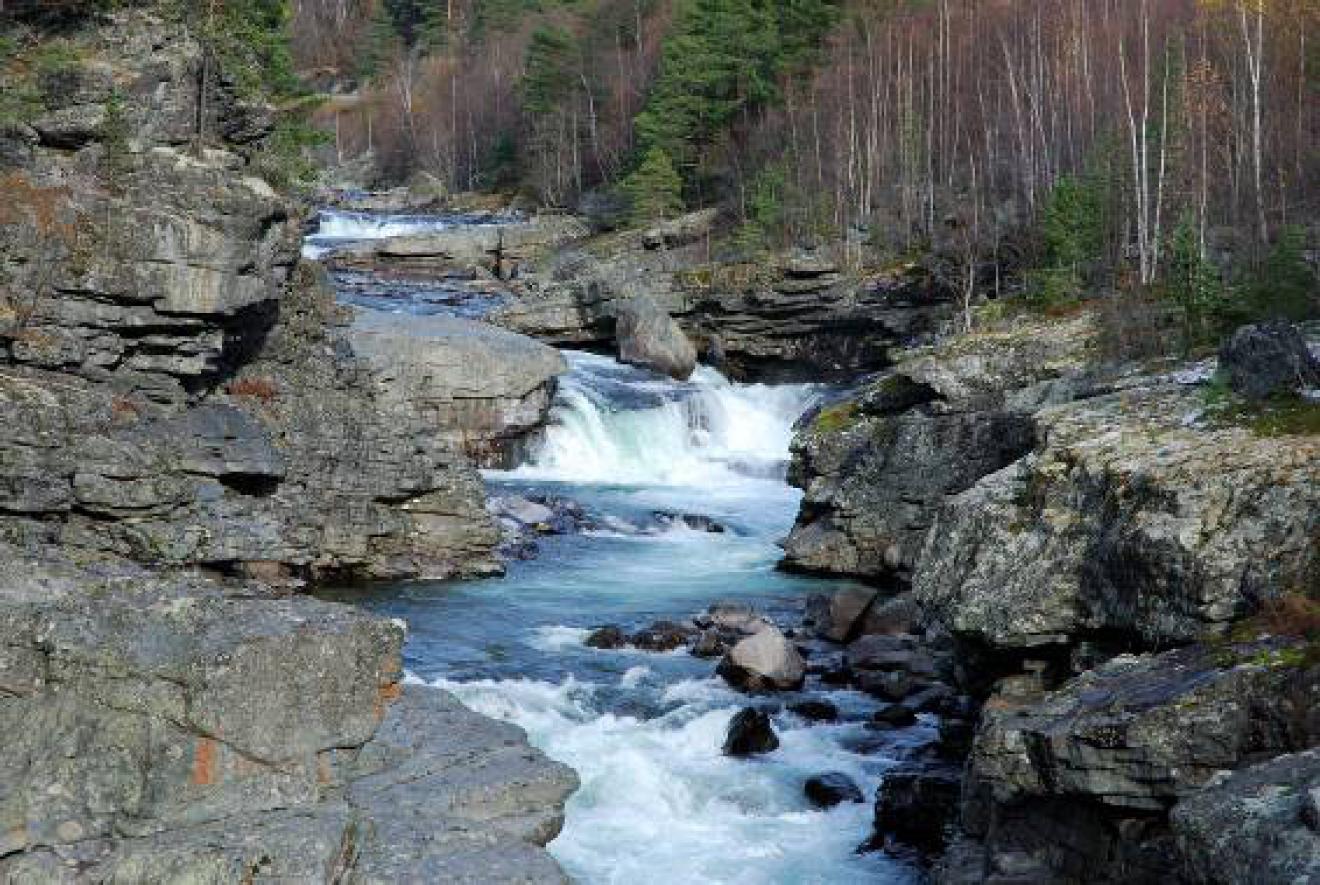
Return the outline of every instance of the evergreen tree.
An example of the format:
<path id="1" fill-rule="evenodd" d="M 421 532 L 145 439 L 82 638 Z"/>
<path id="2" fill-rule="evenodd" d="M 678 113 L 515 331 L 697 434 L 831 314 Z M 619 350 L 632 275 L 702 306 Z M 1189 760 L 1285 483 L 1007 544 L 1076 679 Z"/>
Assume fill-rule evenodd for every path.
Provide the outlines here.
<path id="1" fill-rule="evenodd" d="M 684 207 L 681 195 L 682 180 L 667 153 L 659 147 L 653 147 L 647 153 L 639 166 L 623 183 L 623 190 L 630 199 L 632 208 L 631 215 L 634 224 L 643 225 L 680 213 Z"/>

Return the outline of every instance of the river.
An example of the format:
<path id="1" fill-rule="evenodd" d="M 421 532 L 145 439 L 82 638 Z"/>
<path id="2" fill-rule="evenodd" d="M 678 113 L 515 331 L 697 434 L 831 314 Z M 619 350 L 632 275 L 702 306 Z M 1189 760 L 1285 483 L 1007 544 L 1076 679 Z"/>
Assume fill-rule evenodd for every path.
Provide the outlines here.
<path id="1" fill-rule="evenodd" d="M 590 649 L 583 643 L 592 628 L 611 623 L 635 630 L 659 619 L 683 620 L 721 599 L 745 600 L 786 627 L 797 624 L 806 596 L 842 585 L 776 571 L 778 540 L 792 524 L 800 494 L 783 481 L 794 422 L 822 391 L 807 385 L 735 385 L 705 366 L 684 384 L 597 355 L 569 352 L 570 373 L 561 379 L 546 436 L 523 466 L 485 475 L 492 495 L 558 495 L 580 502 L 597 528 L 539 539 L 536 558 L 511 561 L 503 579 L 405 583 L 351 596 L 355 602 L 408 624 L 405 664 L 412 681 L 445 688 L 482 713 L 522 725 L 535 745 L 577 770 L 583 784 L 568 804 L 565 828 L 549 848 L 572 878 L 585 883 L 830 883 L 915 881 L 914 868 L 881 852 L 855 852 L 869 834 L 874 794 L 883 773 L 909 748 L 931 737 L 929 723 L 887 734 L 867 730 L 863 720 L 880 705 L 862 693 L 823 686 L 812 676 L 804 693 L 754 700 L 730 690 L 714 672 L 714 661 L 677 653 Z M 731 716 L 749 703 L 771 709 L 781 748 L 755 760 L 729 758 L 720 751 Z M 862 786 L 868 800 L 815 811 L 802 791 L 808 776 L 842 771 Z M 404 288 L 363 301 L 358 291 L 347 300 L 374 308 L 435 312 L 438 300 Z M 783 704 L 806 696 L 830 698 L 842 712 L 838 724 L 812 724 L 783 709 Z M 726 531 L 709 533 L 679 524 L 656 529 L 655 511 L 699 514 L 716 520 Z M 338 217 L 334 233 L 343 238 L 372 235 Z M 370 219 L 375 229 L 392 229 L 387 219 Z"/>

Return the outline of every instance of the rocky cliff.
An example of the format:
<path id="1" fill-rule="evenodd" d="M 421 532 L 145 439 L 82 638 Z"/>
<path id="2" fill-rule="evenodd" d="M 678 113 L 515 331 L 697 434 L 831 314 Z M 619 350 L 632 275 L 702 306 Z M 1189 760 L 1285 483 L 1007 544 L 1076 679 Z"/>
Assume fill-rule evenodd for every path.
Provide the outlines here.
<path id="1" fill-rule="evenodd" d="M 324 878 L 329 881 L 484 881 L 492 870 L 539 882 L 563 878 L 541 846 L 554 836 L 574 776 L 529 748 L 521 732 L 472 715 L 444 693 L 401 685 L 401 627 L 286 591 L 307 581 L 490 573 L 500 535 L 485 510 L 481 481 L 459 438 L 469 426 L 480 445 L 525 434 L 546 406 L 558 356 L 525 342 L 535 361 L 480 385 L 435 377 L 446 364 L 472 363 L 473 342 L 437 341 L 433 352 L 381 349 L 334 300 L 318 267 L 297 260 L 297 211 L 262 178 L 273 111 L 220 74 L 199 103 L 201 49 L 158 3 L 134 3 L 110 15 L 89 14 L 54 35 L 16 22 L 0 88 L 26 103 L 6 103 L 0 138 L 0 561 L 0 728 L 12 739 L 0 769 L 0 879 L 28 881 L 240 881 Z"/>
<path id="2" fill-rule="evenodd" d="M 806 491 L 799 518 L 785 545 L 785 567 L 868 578 L 883 589 L 860 612 L 848 611 L 852 634 L 886 633 L 887 610 L 916 608 L 928 642 L 953 640 L 955 683 L 984 702 L 968 745 L 960 799 L 942 799 L 948 831 L 938 822 L 910 835 L 894 811 L 915 796 L 950 796 L 948 770 L 917 768 L 884 785 L 877 806 L 878 839 L 916 840 L 925 849 L 951 842 L 937 875 L 949 882 L 1247 881 L 1233 873 L 1270 854 L 1265 820 L 1276 821 L 1288 835 L 1269 862 L 1278 871 L 1306 870 L 1320 843 L 1320 827 L 1283 822 L 1316 783 L 1306 751 L 1319 743 L 1320 659 L 1315 654 L 1320 590 L 1320 449 L 1310 416 L 1316 405 L 1292 390 L 1253 405 L 1216 381 L 1214 359 L 1195 364 L 1106 365 L 1098 357 L 1093 320 L 1085 315 L 1066 321 L 1011 323 L 903 354 L 891 370 L 805 418 L 796 440 L 791 478 Z M 1252 798 L 1273 783 L 1299 797 L 1256 812 Z M 1206 864 L 1202 851 L 1212 850 L 1224 866 Z"/>

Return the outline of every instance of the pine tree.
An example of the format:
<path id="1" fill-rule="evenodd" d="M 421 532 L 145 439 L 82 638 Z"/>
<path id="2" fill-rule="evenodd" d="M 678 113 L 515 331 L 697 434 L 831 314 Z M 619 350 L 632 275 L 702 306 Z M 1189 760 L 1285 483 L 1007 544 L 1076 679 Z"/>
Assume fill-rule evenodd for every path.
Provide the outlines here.
<path id="1" fill-rule="evenodd" d="M 647 153 L 639 166 L 623 183 L 623 189 L 631 201 L 632 206 L 631 217 L 635 225 L 644 225 L 680 213 L 684 207 L 681 193 L 683 183 L 668 154 L 660 147 L 653 147 Z"/>

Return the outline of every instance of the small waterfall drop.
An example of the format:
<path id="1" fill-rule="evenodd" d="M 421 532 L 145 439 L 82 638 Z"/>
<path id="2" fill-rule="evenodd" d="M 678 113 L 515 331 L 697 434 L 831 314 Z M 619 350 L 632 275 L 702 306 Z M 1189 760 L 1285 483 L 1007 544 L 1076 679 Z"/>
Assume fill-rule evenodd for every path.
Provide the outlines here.
<path id="1" fill-rule="evenodd" d="M 584 353 L 568 353 L 572 372 L 562 378 L 550 427 L 530 462 L 512 474 L 520 478 L 594 484 L 692 486 L 737 484 L 751 478 L 776 479 L 783 477 L 794 422 L 817 394 L 810 385 L 771 386 L 734 384 L 709 367 L 699 367 L 688 382 L 678 382 L 641 370 L 621 365 L 610 358 Z"/>
<path id="2" fill-rule="evenodd" d="M 479 215 L 453 213 L 443 214 L 392 215 L 336 210 L 321 210 L 317 217 L 317 229 L 303 240 L 303 257 L 319 258 L 336 247 L 351 243 L 430 233 L 461 227 L 517 223 L 523 219 L 515 216 Z"/>

